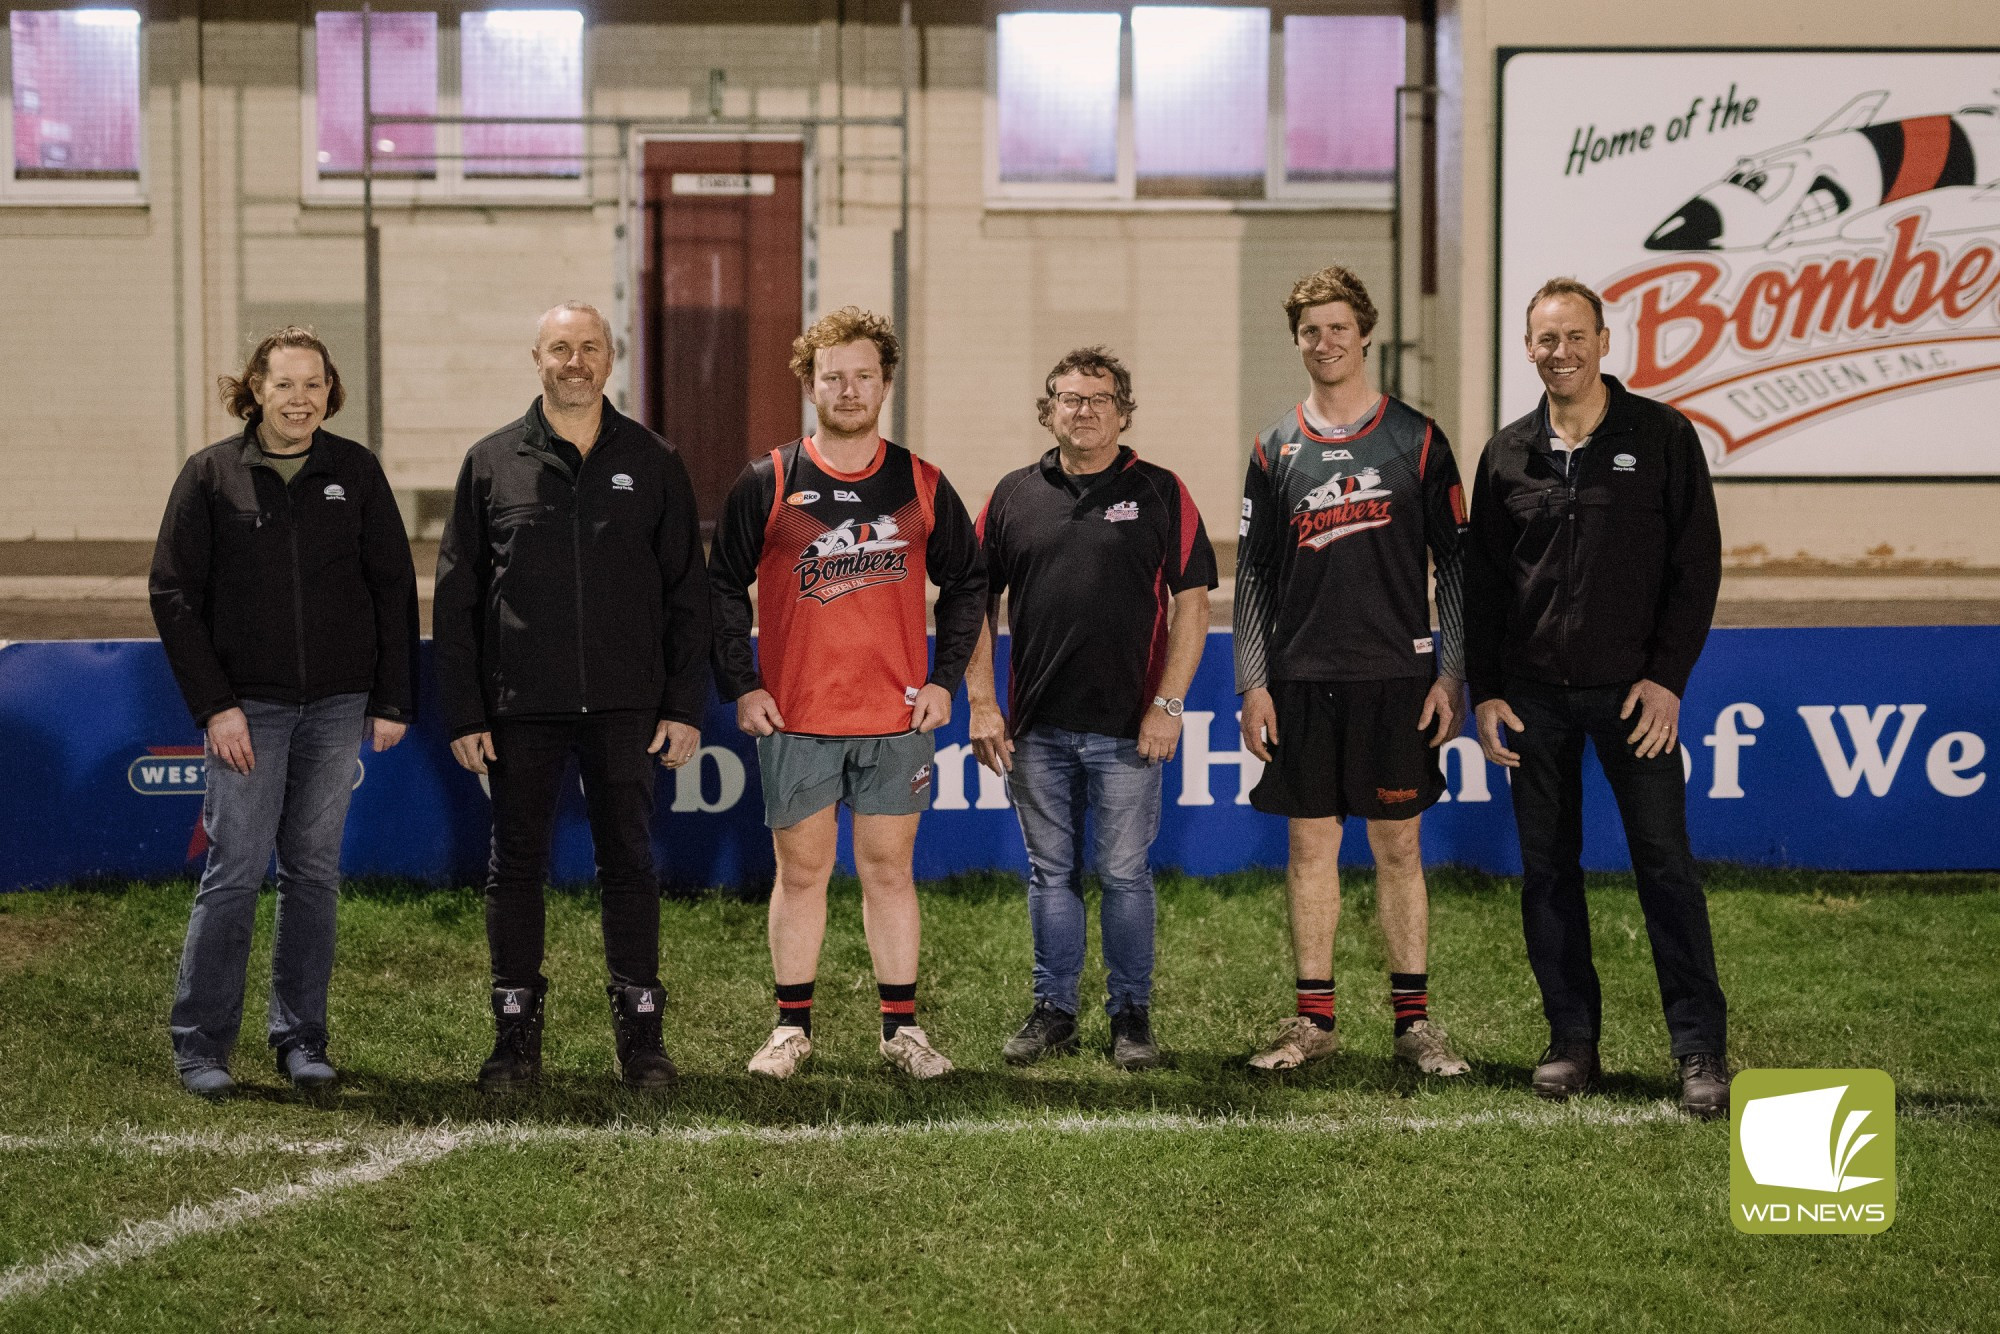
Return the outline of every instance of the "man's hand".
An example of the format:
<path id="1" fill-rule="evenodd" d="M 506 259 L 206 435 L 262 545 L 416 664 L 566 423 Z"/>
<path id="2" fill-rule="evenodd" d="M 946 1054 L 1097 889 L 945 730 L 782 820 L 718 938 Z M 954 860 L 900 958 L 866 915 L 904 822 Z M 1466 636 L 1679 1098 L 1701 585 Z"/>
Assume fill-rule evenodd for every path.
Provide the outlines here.
<path id="1" fill-rule="evenodd" d="M 1254 687 L 1244 693 L 1240 722 L 1241 734 L 1245 745 L 1254 756 L 1265 763 L 1271 762 L 1272 756 L 1269 748 L 1279 743 L 1274 704 L 1267 688 Z"/>
<path id="2" fill-rule="evenodd" d="M 912 728 L 921 733 L 929 733 L 949 723 L 952 707 L 952 694 L 932 682 L 919 690 L 912 714 Z"/>
<path id="3" fill-rule="evenodd" d="M 480 731 L 456 738 L 451 743 L 451 749 L 455 759 L 462 767 L 475 774 L 484 775 L 488 773 L 488 765 L 498 759 L 490 731 Z"/>
<path id="4" fill-rule="evenodd" d="M 250 774 L 255 762 L 247 718 L 241 707 L 233 707 L 218 712 L 210 717 L 206 730 L 209 750 L 228 768 L 240 774 Z"/>
<path id="5" fill-rule="evenodd" d="M 999 775 L 1005 776 L 1011 769 L 1014 744 L 1008 736 L 1005 717 L 994 701 L 975 701 L 970 704 L 969 738 L 976 760 Z"/>
<path id="6" fill-rule="evenodd" d="M 1631 686 L 1619 715 L 1621 719 L 1632 716 L 1636 704 L 1639 718 L 1627 740 L 1627 744 L 1636 744 L 1635 757 L 1645 759 L 1671 752 L 1676 745 L 1680 697 L 1649 679 L 1642 679 Z"/>
<path id="7" fill-rule="evenodd" d="M 1463 681 L 1449 676 L 1441 676 L 1433 682 L 1427 694 L 1417 727 L 1421 731 L 1429 728 L 1435 719 L 1436 727 L 1427 744 L 1433 748 L 1440 747 L 1458 733 L 1464 720 L 1463 703 Z"/>
<path id="8" fill-rule="evenodd" d="M 700 733 L 697 728 L 677 721 L 659 720 L 654 737 L 647 749 L 649 754 L 660 753 L 664 745 L 667 749 L 660 759 L 663 766 L 676 769 L 685 765 L 695 752 L 700 742 Z"/>
<path id="9" fill-rule="evenodd" d="M 1182 730 L 1182 717 L 1168 714 L 1165 709 L 1157 705 L 1149 705 L 1142 719 L 1138 741 L 1138 754 L 1150 763 L 1165 763 L 1173 758 Z"/>
<path id="10" fill-rule="evenodd" d="M 1482 751 L 1488 761 L 1510 768 L 1520 767 L 1520 755 L 1507 748 L 1501 730 L 1503 724 L 1508 731 L 1519 733 L 1526 730 L 1519 718 L 1504 699 L 1496 698 L 1481 702 L 1475 709 L 1476 731 Z"/>
<path id="11" fill-rule="evenodd" d="M 747 734 L 759 736 L 769 736 L 783 729 L 784 723 L 774 699 L 767 690 L 760 688 L 746 693 L 737 700 L 737 722 L 740 730 Z"/>
<path id="12" fill-rule="evenodd" d="M 389 750 L 395 746 L 402 740 L 408 729 L 408 724 L 379 717 L 371 717 L 369 721 L 370 725 L 370 743 L 373 751 L 379 753 Z"/>

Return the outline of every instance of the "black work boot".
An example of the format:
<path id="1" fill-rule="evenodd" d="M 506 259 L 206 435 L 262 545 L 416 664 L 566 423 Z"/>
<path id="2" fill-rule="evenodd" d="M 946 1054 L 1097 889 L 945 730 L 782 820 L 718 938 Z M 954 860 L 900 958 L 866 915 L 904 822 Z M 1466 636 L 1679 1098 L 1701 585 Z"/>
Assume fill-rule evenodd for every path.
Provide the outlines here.
<path id="1" fill-rule="evenodd" d="M 1154 1069 L 1160 1064 L 1161 1055 L 1151 1033 L 1148 1007 L 1128 1006 L 1113 1014 L 1110 1021 L 1113 1039 L 1112 1056 L 1115 1064 L 1127 1071 Z"/>
<path id="2" fill-rule="evenodd" d="M 1551 1042 L 1533 1073 L 1530 1087 L 1537 1096 L 1552 1100 L 1565 1100 L 1583 1093 L 1599 1078 L 1600 1068 L 1596 1045 L 1586 1040 L 1574 1039 L 1558 1039 Z"/>
<path id="3" fill-rule="evenodd" d="M 536 1084 L 540 1081 L 545 984 L 533 987 L 494 987 L 490 998 L 496 1026 L 495 1048 L 478 1072 L 478 1086 L 483 1092 L 502 1093 Z"/>
<path id="4" fill-rule="evenodd" d="M 664 1051 L 662 1040 L 662 1014 L 666 1001 L 665 989 L 657 987 L 623 986 L 614 984 L 606 987 L 610 1002 L 623 1081 L 627 1087 L 638 1089 L 658 1089 L 672 1084 L 677 1077 L 677 1070 Z"/>
<path id="5" fill-rule="evenodd" d="M 1049 1053 L 1076 1051 L 1077 1045 L 1076 1017 L 1039 997 L 1031 1014 L 1018 1031 L 1003 1045 L 1003 1058 L 1010 1064 L 1023 1065 L 1032 1063 Z"/>

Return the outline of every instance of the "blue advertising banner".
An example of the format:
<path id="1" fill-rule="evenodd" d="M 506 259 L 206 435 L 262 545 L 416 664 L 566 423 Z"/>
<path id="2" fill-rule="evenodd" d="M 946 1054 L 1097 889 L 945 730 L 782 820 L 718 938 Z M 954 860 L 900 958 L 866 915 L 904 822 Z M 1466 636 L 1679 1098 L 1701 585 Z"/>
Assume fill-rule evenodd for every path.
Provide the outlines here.
<path id="1" fill-rule="evenodd" d="M 2000 868 L 2000 786 L 1988 740 L 2000 741 L 2000 695 L 1993 690 L 2000 627 L 1716 630 L 1684 700 L 1681 722 L 1693 842 L 1698 857 L 1762 864 L 1857 870 Z M 84 641 L 0 645 L 0 734 L 9 762 L 0 769 L 0 889 L 39 887 L 102 876 L 165 877 L 199 870 L 203 739 L 183 708 L 157 641 Z M 346 872 L 477 884 L 485 866 L 488 808 L 480 780 L 453 763 L 428 697 L 419 723 L 395 751 L 360 754 L 343 858 Z M 1284 822 L 1252 811 L 1246 798 L 1261 769 L 1239 741 L 1228 633 L 1212 632 L 1187 708 L 1182 746 L 1164 772 L 1165 810 L 1153 862 L 1203 875 L 1284 862 Z M 698 764 L 660 774 L 654 846 L 664 880 L 685 886 L 754 884 L 772 873 L 752 741 L 736 731 L 732 707 L 711 705 Z M 1026 869 L 1019 833 L 1004 782 L 971 759 L 962 693 L 951 724 L 940 731 L 932 808 L 917 843 L 916 874 L 926 878 L 979 868 Z M 1486 763 L 1469 735 L 1443 748 L 1448 798 L 1424 817 L 1426 859 L 1518 873 L 1506 770 Z M 1593 764 L 1587 765 L 1585 865 L 1595 870 L 1629 866 L 1610 792 Z M 551 876 L 560 882 L 590 879 L 593 863 L 580 789 L 570 786 L 557 822 Z M 1343 855 L 1364 864 L 1368 849 L 1357 825 Z"/>

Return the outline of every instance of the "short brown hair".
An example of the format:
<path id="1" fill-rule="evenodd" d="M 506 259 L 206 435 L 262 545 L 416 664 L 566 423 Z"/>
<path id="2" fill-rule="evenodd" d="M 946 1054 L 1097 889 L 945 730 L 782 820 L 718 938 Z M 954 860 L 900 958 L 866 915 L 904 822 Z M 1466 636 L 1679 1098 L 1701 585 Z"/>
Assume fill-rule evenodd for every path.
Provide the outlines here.
<path id="1" fill-rule="evenodd" d="M 258 400 L 258 386 L 268 373 L 270 357 L 276 349 L 289 348 L 315 351 L 320 356 L 328 385 L 326 418 L 335 416 L 344 404 L 345 396 L 340 376 L 326 345 L 310 328 L 293 325 L 276 330 L 261 340 L 251 354 L 241 375 L 219 377 L 218 384 L 222 404 L 230 414 L 254 425 L 261 420 L 262 410 Z"/>
<path id="2" fill-rule="evenodd" d="M 1573 277 L 1556 277 L 1545 282 L 1529 301 L 1523 323 L 1531 324 L 1533 310 L 1544 301 L 1555 297 L 1570 296 L 1579 298 L 1587 302 L 1594 312 L 1597 330 L 1601 331 L 1606 328 L 1602 298 L 1591 288 Z"/>
<path id="3" fill-rule="evenodd" d="M 810 389 L 813 380 L 815 352 L 864 339 L 874 342 L 878 350 L 885 382 L 892 381 L 900 355 L 900 344 L 889 321 L 880 315 L 849 305 L 823 315 L 793 342 L 790 368 L 803 385 Z"/>
<path id="4" fill-rule="evenodd" d="M 1284 303 L 1292 337 L 1297 338 L 1299 322 L 1303 311 L 1310 307 L 1336 301 L 1346 302 L 1354 312 L 1362 338 L 1370 337 L 1378 319 L 1378 313 L 1361 280 L 1352 270 L 1340 265 L 1331 265 L 1298 279 Z"/>
<path id="5" fill-rule="evenodd" d="M 1091 376 L 1108 376 L 1113 380 L 1121 430 L 1129 429 L 1136 410 L 1131 374 L 1126 366 L 1103 345 L 1095 345 L 1073 350 L 1060 360 L 1046 375 L 1044 395 L 1037 400 L 1038 420 L 1045 429 L 1050 425 L 1057 382 L 1065 374 L 1079 373 Z"/>

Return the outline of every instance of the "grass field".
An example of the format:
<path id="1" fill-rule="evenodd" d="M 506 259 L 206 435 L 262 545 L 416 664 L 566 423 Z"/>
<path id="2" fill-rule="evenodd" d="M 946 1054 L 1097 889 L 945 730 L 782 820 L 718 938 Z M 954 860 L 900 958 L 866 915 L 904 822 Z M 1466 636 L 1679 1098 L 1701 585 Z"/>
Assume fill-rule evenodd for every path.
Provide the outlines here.
<path id="1" fill-rule="evenodd" d="M 926 888 L 922 1020 L 961 1072 L 921 1087 L 883 1070 L 874 1052 L 875 1005 L 852 884 L 839 890 L 816 1010 L 817 1065 L 787 1086 L 753 1083 L 741 1066 L 771 1023 L 762 907 L 718 896 L 664 907 L 669 1047 L 684 1075 L 673 1096 L 652 1100 L 615 1087 L 592 899 L 552 896 L 547 1087 L 500 1103 L 469 1087 L 489 1043 L 481 905 L 475 893 L 350 885 L 333 996 L 337 1092 L 305 1100 L 280 1085 L 261 1042 L 261 983 L 253 983 L 235 1100 L 213 1108 L 178 1092 L 163 1026 L 191 888 L 0 896 L 0 1330 L 1332 1329 L 1989 1330 L 2000 1326 L 2000 964 L 2000 877 L 1845 877 L 1713 870 L 1710 899 L 1737 1067 L 1881 1067 L 1898 1083 L 1899 1202 L 1894 1226 L 1878 1237 L 1745 1237 L 1728 1222 L 1728 1128 L 1680 1116 L 1642 923 L 1628 882 L 1606 877 L 1592 893 L 1607 1012 L 1605 1091 L 1563 1108 L 1536 1103 L 1525 1084 L 1545 1035 L 1521 945 L 1514 883 L 1441 871 L 1433 875 L 1433 1009 L 1475 1064 L 1470 1078 L 1440 1085 L 1392 1066 L 1385 982 L 1367 878 L 1350 883 L 1337 964 L 1345 1052 L 1296 1077 L 1252 1078 L 1241 1059 L 1290 1005 L 1281 882 L 1269 875 L 1163 881 L 1155 1020 L 1173 1067 L 1130 1077 L 1109 1064 L 1102 1013 L 1088 1017 L 1085 1053 L 1020 1073 L 1001 1064 L 997 1047 L 1027 1009 L 1029 949 L 1019 881 L 979 877 Z M 265 977 L 269 896 L 251 977 Z"/>

